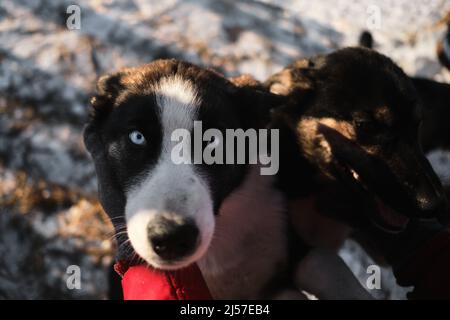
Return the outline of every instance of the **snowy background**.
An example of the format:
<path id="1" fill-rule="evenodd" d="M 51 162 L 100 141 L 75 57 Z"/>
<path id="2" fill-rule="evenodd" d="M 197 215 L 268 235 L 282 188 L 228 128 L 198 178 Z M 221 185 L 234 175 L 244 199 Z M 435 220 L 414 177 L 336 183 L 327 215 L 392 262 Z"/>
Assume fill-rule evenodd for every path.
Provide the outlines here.
<path id="1" fill-rule="evenodd" d="M 230 76 L 247 72 L 262 80 L 297 58 L 356 44 L 362 29 L 372 28 L 378 50 L 390 56 L 411 75 L 419 75 L 450 82 L 450 73 L 439 65 L 436 58 L 436 44 L 445 30 L 442 20 L 450 9 L 450 0 L 385 0 L 381 1 L 327 0 L 312 1 L 304 0 L 269 1 L 263 0 L 152 0 L 82 0 L 76 1 L 54 0 L 0 0 L 0 298 L 106 298 L 108 289 L 107 270 L 114 254 L 114 246 L 111 240 L 112 228 L 95 199 L 96 186 L 93 166 L 87 155 L 81 140 L 82 127 L 86 120 L 88 100 L 98 76 L 126 66 L 134 66 L 160 57 L 176 57 L 216 69 Z M 364 284 L 367 277 L 366 270 L 371 261 L 354 243 L 348 243 L 341 254 Z M 380 298 L 403 299 L 405 294 L 403 289 L 397 287 L 388 269 L 383 269 L 382 289 L 371 293 Z M 77 265 L 81 267 L 82 290 L 68 290 L 66 284 L 68 265 Z M 81 11 L 81 29 L 68 30 L 66 8 L 72 4 L 78 5 Z M 448 178 L 450 165 L 446 158 L 437 153 L 431 156 L 440 173 Z"/>

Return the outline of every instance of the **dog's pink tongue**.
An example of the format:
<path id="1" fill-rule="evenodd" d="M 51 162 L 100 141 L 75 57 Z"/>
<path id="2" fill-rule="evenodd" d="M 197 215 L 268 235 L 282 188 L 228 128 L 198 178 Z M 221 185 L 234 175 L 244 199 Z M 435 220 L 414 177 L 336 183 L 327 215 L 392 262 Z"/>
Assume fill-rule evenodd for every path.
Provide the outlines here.
<path id="1" fill-rule="evenodd" d="M 390 226 L 398 228 L 402 228 L 405 227 L 409 220 L 407 217 L 400 214 L 384 204 L 381 200 L 377 200 L 378 212 L 379 215 L 384 222 L 385 223 Z"/>

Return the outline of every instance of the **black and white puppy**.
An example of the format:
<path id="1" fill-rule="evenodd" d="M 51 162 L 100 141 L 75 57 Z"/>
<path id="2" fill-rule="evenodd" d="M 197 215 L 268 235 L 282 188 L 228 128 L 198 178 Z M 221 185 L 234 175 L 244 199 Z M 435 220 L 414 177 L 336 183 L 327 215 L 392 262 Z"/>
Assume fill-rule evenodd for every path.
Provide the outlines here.
<path id="1" fill-rule="evenodd" d="M 130 249 L 151 266 L 165 270 L 177 270 L 196 261 L 214 298 L 257 298 L 270 297 L 275 284 L 281 287 L 288 285 L 279 278 L 288 274 L 288 234 L 285 216 L 283 195 L 273 187 L 273 176 L 261 176 L 259 165 L 235 164 L 174 164 L 171 155 L 175 142 L 170 138 L 174 130 L 182 128 L 192 133 L 195 121 L 202 121 L 203 131 L 209 128 L 234 129 L 263 128 L 271 106 L 279 104 L 280 97 L 262 91 L 254 83 L 241 78 L 234 83 L 214 72 L 191 64 L 174 60 L 158 60 L 141 67 L 127 69 L 101 78 L 98 83 L 98 91 L 92 102 L 92 116 L 85 132 L 85 143 L 94 160 L 98 177 L 100 201 L 112 220 L 119 234 L 127 232 L 120 245 L 122 258 Z M 217 143 L 214 138 L 203 144 Z"/>

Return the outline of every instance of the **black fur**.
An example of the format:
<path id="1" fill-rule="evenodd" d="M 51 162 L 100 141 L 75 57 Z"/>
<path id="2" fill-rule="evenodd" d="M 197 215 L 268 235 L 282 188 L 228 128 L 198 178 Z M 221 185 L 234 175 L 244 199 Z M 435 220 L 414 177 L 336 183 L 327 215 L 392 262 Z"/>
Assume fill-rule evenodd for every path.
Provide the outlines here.
<path id="1" fill-rule="evenodd" d="M 420 132 L 422 146 L 425 152 L 438 148 L 450 150 L 450 84 L 437 82 L 435 81 L 423 78 L 411 78 L 419 94 L 423 107 L 423 112 L 424 118 Z"/>

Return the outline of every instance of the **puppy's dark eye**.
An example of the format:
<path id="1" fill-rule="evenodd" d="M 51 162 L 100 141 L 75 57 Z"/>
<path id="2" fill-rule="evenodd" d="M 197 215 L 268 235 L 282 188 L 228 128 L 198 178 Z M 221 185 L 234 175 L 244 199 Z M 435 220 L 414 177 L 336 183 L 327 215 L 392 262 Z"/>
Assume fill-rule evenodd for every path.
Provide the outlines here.
<path id="1" fill-rule="evenodd" d="M 142 146 L 146 144 L 146 140 L 144 136 L 140 131 L 135 130 L 129 133 L 129 138 L 130 140 L 133 144 Z"/>

